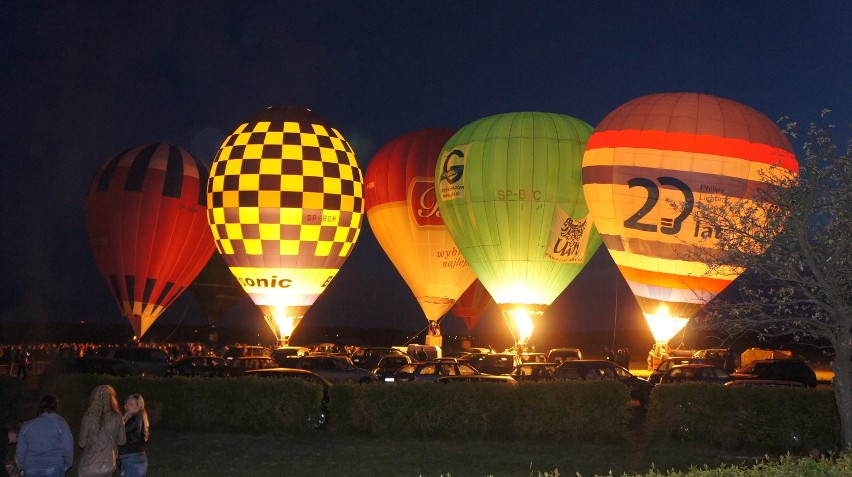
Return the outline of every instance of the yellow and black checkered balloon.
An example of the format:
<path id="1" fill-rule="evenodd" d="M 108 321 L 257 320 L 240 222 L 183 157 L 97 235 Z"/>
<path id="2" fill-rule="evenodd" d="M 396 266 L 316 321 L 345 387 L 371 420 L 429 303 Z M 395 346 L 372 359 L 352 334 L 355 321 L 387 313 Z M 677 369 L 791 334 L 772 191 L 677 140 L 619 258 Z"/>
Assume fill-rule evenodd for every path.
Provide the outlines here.
<path id="1" fill-rule="evenodd" d="M 363 214 L 363 178 L 352 148 L 340 133 L 308 109 L 291 107 L 270 107 L 236 129 L 222 144 L 214 161 L 207 188 L 208 218 L 218 250 L 242 286 L 268 318 L 273 317 L 282 339 L 293 330 L 278 317 L 287 317 L 296 324 L 332 279 L 350 253 L 359 235 Z"/>

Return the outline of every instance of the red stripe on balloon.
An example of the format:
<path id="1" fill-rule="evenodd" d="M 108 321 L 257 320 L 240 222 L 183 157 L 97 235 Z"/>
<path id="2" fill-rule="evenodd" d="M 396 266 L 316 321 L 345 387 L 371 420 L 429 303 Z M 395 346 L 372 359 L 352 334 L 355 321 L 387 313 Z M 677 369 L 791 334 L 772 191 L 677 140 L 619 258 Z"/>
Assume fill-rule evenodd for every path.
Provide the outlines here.
<path id="1" fill-rule="evenodd" d="M 682 275 L 649 270 L 644 270 L 622 265 L 618 265 L 625 280 L 651 285 L 668 288 L 674 288 L 692 290 L 702 290 L 717 294 L 730 284 L 732 280 L 696 276 Z"/>
<path id="2" fill-rule="evenodd" d="M 587 144 L 587 150 L 603 148 L 627 147 L 677 151 L 718 155 L 728 157 L 733 157 L 755 162 L 760 162 L 772 165 L 776 164 L 788 170 L 798 172 L 798 164 L 792 151 L 761 143 L 757 143 L 735 138 L 726 138 L 718 136 L 647 130 L 611 130 L 597 131 L 592 134 Z"/>

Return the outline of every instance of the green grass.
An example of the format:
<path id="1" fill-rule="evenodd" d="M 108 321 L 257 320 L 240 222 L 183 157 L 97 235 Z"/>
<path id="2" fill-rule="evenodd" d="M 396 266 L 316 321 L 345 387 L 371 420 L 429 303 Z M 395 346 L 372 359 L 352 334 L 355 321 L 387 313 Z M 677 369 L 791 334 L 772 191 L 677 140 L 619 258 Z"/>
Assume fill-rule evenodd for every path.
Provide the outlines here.
<path id="1" fill-rule="evenodd" d="M 552 444 L 466 440 L 449 441 L 410 439 L 401 440 L 362 438 L 328 435 L 323 430 L 306 438 L 288 437 L 268 437 L 239 434 L 217 434 L 182 432 L 158 432 L 154 429 L 148 451 L 150 476 L 232 476 L 236 475 L 305 477 L 326 476 L 406 476 L 440 477 L 493 476 L 497 477 L 534 476 L 558 469 L 560 475 L 573 477 L 577 473 L 584 476 L 646 473 L 652 466 L 659 470 L 677 469 L 682 470 L 706 464 L 713 467 L 726 463 L 753 463 L 757 457 L 719 455 L 718 450 L 687 448 L 661 448 L 634 444 L 622 446 L 571 446 Z"/>

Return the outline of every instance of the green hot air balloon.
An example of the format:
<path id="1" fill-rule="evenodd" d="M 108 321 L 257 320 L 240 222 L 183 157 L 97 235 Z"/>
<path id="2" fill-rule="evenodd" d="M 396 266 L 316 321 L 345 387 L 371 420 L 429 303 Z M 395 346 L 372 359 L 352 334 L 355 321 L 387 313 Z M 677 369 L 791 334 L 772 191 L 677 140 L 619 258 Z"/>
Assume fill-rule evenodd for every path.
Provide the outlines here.
<path id="1" fill-rule="evenodd" d="M 536 320 L 579 273 L 600 245 L 601 240 L 589 218 L 587 204 L 583 193 L 581 168 L 584 149 L 593 128 L 583 121 L 564 115 L 535 112 L 518 112 L 491 116 L 474 121 L 461 129 L 445 143 L 436 167 L 436 185 L 439 209 L 451 236 L 478 278 L 498 304 L 513 336 L 517 351 L 524 349 L 531 334 Z"/>

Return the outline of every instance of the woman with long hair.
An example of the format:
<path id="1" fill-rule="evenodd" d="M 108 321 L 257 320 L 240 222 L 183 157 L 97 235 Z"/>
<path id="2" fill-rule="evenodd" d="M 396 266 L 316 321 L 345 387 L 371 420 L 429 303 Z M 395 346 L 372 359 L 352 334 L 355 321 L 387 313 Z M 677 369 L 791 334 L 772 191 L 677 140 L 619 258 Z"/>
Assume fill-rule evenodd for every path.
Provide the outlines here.
<path id="1" fill-rule="evenodd" d="M 147 470 L 148 462 L 145 450 L 146 444 L 149 438 L 149 422 L 143 397 L 138 394 L 131 394 L 125 402 L 125 413 L 123 417 L 126 437 L 126 443 L 119 448 L 121 464 L 121 477 L 145 477 Z"/>
<path id="2" fill-rule="evenodd" d="M 117 402 L 115 390 L 109 385 L 99 385 L 93 389 L 90 398 L 89 406 L 82 418 L 79 445 L 83 450 L 78 469 L 78 477 L 107 477 L 112 475 L 116 468 L 118 453 L 118 446 L 125 443 L 125 436 L 124 425 Z"/>

